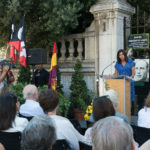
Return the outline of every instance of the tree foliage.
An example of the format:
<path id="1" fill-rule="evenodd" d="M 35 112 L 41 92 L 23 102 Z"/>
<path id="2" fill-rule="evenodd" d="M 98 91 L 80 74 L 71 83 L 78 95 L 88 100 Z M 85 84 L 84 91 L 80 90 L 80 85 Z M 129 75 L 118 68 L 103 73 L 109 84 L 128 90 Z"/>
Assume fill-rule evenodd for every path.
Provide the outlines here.
<path id="1" fill-rule="evenodd" d="M 72 74 L 72 78 L 70 87 L 71 93 L 70 95 L 71 107 L 76 108 L 82 109 L 85 110 L 87 106 L 90 102 L 90 98 L 88 94 L 88 88 L 87 88 L 85 80 L 83 78 L 84 76 L 82 72 L 81 73 L 82 67 L 81 61 L 77 59 L 76 63 L 74 67 L 75 72 Z"/>
<path id="2" fill-rule="evenodd" d="M 24 67 L 20 65 L 18 76 L 17 84 L 18 83 L 22 83 L 26 84 L 24 83 L 29 84 L 31 81 L 31 74 L 30 67 L 28 64 L 26 68 L 24 68 Z"/>
<path id="3" fill-rule="evenodd" d="M 83 6 L 80 2 L 79 0 L 1 0 L 0 3 L 0 29 L 1 37 L 0 44 L 5 44 L 8 40 L 10 28 L 11 20 L 12 16 L 15 16 L 15 29 L 19 23 L 20 20 L 22 15 L 25 15 L 26 35 L 27 43 L 28 48 L 29 47 L 44 47 L 52 41 L 56 40 L 63 35 L 64 35 L 66 30 L 71 27 L 72 29 L 76 27 L 78 25 L 78 21 L 77 19 L 80 15 L 79 11 L 80 11 Z"/>

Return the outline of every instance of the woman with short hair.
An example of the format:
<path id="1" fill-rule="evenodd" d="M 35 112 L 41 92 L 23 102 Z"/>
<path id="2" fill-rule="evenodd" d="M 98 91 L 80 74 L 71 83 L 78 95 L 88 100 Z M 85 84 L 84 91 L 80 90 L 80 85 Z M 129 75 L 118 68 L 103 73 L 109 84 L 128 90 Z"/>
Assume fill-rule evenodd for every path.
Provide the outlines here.
<path id="1" fill-rule="evenodd" d="M 115 110 L 111 101 L 107 96 L 100 96 L 102 97 L 95 98 L 93 101 L 93 117 L 95 122 L 97 122 L 99 120 L 109 116 L 115 116 Z M 89 145 L 92 145 L 92 141 L 91 137 L 92 139 L 91 135 L 92 127 L 91 127 L 87 129 L 85 133 L 85 135 L 84 135 L 86 140 Z"/>
<path id="2" fill-rule="evenodd" d="M 59 98 L 56 92 L 51 89 L 44 89 L 46 90 L 42 90 L 39 95 L 39 101 L 40 105 L 43 109 L 45 113 L 51 117 L 54 121 L 55 122 L 55 126 L 57 138 L 57 140 L 64 139 L 66 140 L 72 149 L 73 150 L 79 150 L 79 141 L 84 142 L 85 142 L 85 138 L 78 132 L 67 118 L 60 116 L 59 117 L 56 113 L 59 106 Z"/>

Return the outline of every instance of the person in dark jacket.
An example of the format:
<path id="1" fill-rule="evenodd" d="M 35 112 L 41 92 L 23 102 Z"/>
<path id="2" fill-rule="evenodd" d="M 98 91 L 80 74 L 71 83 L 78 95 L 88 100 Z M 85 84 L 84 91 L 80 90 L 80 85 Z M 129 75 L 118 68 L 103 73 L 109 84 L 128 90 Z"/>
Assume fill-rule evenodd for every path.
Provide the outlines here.
<path id="1" fill-rule="evenodd" d="M 32 81 L 34 85 L 35 84 L 38 88 L 38 86 L 48 85 L 49 76 L 49 72 L 44 69 L 42 64 L 38 64 L 37 67 L 36 71 L 34 73 Z"/>

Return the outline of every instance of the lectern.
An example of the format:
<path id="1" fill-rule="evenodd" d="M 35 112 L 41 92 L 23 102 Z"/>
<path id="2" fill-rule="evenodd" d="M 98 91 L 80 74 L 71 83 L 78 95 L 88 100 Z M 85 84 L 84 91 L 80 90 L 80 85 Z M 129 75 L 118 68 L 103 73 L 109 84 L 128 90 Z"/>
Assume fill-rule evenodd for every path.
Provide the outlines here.
<path id="1" fill-rule="evenodd" d="M 107 84 L 109 90 L 110 89 L 114 89 L 118 94 L 120 103 L 117 108 L 117 111 L 126 115 L 127 115 L 127 116 L 130 121 L 131 115 L 131 108 L 130 93 L 130 81 L 131 81 L 129 77 L 127 76 L 116 76 L 118 77 L 111 75 L 113 76 L 105 76 L 103 77 L 106 84 Z"/>

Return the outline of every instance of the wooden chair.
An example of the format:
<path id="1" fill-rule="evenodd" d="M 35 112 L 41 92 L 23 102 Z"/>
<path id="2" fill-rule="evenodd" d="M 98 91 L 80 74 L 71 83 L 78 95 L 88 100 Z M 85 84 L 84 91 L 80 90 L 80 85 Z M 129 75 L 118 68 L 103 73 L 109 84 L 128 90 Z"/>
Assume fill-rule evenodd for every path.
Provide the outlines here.
<path id="1" fill-rule="evenodd" d="M 80 150 L 92 150 L 92 146 L 86 144 L 82 142 L 79 142 Z"/>
<path id="2" fill-rule="evenodd" d="M 133 133 L 135 141 L 138 142 L 139 146 L 140 146 L 149 139 L 150 139 L 150 129 L 148 128 L 140 127 L 133 125 L 131 125 L 133 129 Z"/>
<path id="3" fill-rule="evenodd" d="M 65 139 L 61 140 L 56 140 L 55 144 L 53 145 L 52 150 L 71 150 L 71 149 L 68 143 Z"/>
<path id="4" fill-rule="evenodd" d="M 34 116 L 28 117 L 23 115 L 19 113 L 19 117 L 26 118 L 29 122 L 33 117 Z"/>
<path id="5" fill-rule="evenodd" d="M 3 147 L 4 145 L 5 150 L 20 150 L 21 135 L 21 132 L 4 132 L 0 131 L 0 143 L 2 143 Z"/>

